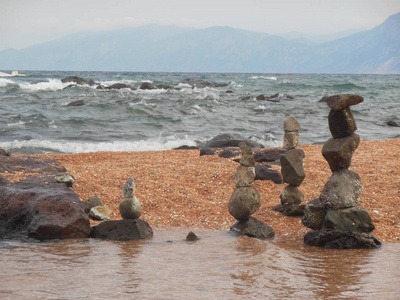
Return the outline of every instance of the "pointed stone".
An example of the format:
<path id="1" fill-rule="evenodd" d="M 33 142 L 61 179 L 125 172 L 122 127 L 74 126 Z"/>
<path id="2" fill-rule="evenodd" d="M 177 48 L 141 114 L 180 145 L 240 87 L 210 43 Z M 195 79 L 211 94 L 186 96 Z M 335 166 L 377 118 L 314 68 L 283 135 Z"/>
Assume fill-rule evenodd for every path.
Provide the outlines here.
<path id="1" fill-rule="evenodd" d="M 360 137 L 356 134 L 351 134 L 353 135 L 343 138 L 332 138 L 327 141 L 324 145 L 322 149 L 322 154 L 329 164 L 330 168 L 332 172 L 338 171 L 342 169 L 347 169 L 351 164 L 352 156 L 355 151 L 359 145 L 360 141 Z"/>
<path id="2" fill-rule="evenodd" d="M 239 162 L 242 166 L 249 167 L 253 167 L 255 163 L 254 155 L 251 147 L 246 144 L 247 143 L 241 142 L 239 143 L 239 147 L 242 153 L 242 157 L 241 157 Z"/>
<path id="3" fill-rule="evenodd" d="M 135 190 L 135 184 L 133 179 L 132 178 L 128 178 L 122 189 L 122 193 L 125 199 L 126 198 L 130 198 L 134 196 Z"/>
<path id="4" fill-rule="evenodd" d="M 335 110 L 331 110 L 328 117 L 329 127 L 331 133 L 334 138 L 341 138 L 349 136 L 353 134 L 357 129 L 356 123 L 354 119 L 353 115 L 349 107 L 339 111 Z"/>
<path id="5" fill-rule="evenodd" d="M 283 154 L 280 159 L 281 163 L 281 169 L 284 182 L 289 184 L 293 186 L 298 186 L 302 183 L 305 178 L 305 174 L 303 164 L 301 152 L 297 149 L 292 149 Z"/>
<path id="6" fill-rule="evenodd" d="M 360 95 L 348 94 L 342 94 L 338 95 L 334 95 L 327 98 L 326 101 L 327 104 L 331 109 L 338 110 L 338 111 L 353 105 L 359 104 L 359 103 L 363 102 L 363 97 L 359 96 Z"/>
<path id="7" fill-rule="evenodd" d="M 347 169 L 342 169 L 342 170 L 334 172 L 331 177 L 325 185 L 321 193 L 320 198 L 321 202 L 326 208 L 331 209 L 339 209 L 351 207 L 355 206 L 360 200 L 362 185 L 361 180 L 359 175 Z"/>
<path id="8" fill-rule="evenodd" d="M 285 132 L 298 131 L 300 130 L 300 125 L 298 121 L 295 117 L 291 116 L 290 116 L 286 118 L 284 122 L 284 130 Z"/>

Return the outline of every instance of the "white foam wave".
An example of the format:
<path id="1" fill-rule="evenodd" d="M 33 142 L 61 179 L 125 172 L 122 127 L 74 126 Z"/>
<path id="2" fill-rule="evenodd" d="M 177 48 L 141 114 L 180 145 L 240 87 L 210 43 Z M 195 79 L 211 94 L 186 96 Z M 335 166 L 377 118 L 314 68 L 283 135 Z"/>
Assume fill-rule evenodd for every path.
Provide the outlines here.
<path id="1" fill-rule="evenodd" d="M 9 127 L 20 127 L 20 128 L 24 127 L 24 126 L 26 123 L 20 120 L 21 121 L 19 121 L 16 123 L 10 123 L 6 125 Z"/>
<path id="2" fill-rule="evenodd" d="M 139 81 L 134 80 L 122 79 L 120 80 L 108 80 L 97 82 L 100 84 L 104 86 L 110 86 L 114 84 L 123 83 L 128 85 L 132 85 L 138 82 Z M 97 86 L 98 85 L 93 86 L 96 88 Z"/>
<path id="3" fill-rule="evenodd" d="M 64 83 L 60 81 L 62 80 L 56 79 L 48 79 L 48 81 L 41 82 L 35 83 L 28 83 L 24 82 L 19 84 L 20 88 L 26 90 L 34 92 L 36 91 L 45 90 L 53 90 L 51 91 L 61 90 L 67 86 L 71 84 L 71 82 Z"/>
<path id="4" fill-rule="evenodd" d="M 253 76 L 248 78 L 253 79 L 262 79 L 273 80 L 277 80 L 277 78 L 273 76 Z"/>
<path id="5" fill-rule="evenodd" d="M 33 140 L 20 141 L 16 140 L 12 142 L 0 142 L 0 147 L 11 152 L 17 152 L 21 149 L 45 149 L 49 152 L 74 153 L 82 153 L 106 151 L 114 152 L 127 151 L 157 151 L 170 150 L 185 145 L 192 146 L 196 146 L 196 142 L 192 139 L 188 137 L 182 138 L 178 138 L 174 136 L 162 137 L 155 139 L 136 141 L 125 141 L 103 142 L 73 142 L 57 141 L 39 140 L 31 139 Z"/>
<path id="6" fill-rule="evenodd" d="M 5 87 L 6 85 L 15 83 L 15 82 L 9 79 L 4 78 L 0 78 L 0 87 Z"/>

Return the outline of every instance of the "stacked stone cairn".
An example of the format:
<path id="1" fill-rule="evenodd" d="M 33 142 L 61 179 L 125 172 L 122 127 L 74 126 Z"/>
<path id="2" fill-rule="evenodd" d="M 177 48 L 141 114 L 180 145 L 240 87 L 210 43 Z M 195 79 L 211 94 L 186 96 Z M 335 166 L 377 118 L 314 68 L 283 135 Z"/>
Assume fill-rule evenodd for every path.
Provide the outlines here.
<path id="1" fill-rule="evenodd" d="M 231 231 L 238 233 L 238 234 L 261 239 L 266 239 L 274 236 L 274 232 L 271 227 L 251 216 L 253 214 L 260 208 L 261 204 L 260 194 L 253 185 L 255 177 L 255 170 L 254 166 L 255 162 L 253 152 L 250 146 L 243 142 L 238 145 L 243 155 L 242 156 L 239 161 L 240 165 L 237 169 L 236 176 L 236 187 L 229 201 L 228 205 L 229 213 L 238 221 L 231 227 Z"/>
<path id="2" fill-rule="evenodd" d="M 135 184 L 133 179 L 129 178 L 124 185 L 122 189 L 123 199 L 120 203 L 119 209 L 123 220 L 115 220 L 103 222 L 96 226 L 92 227 L 91 237 L 116 240 L 128 240 L 145 239 L 153 236 L 153 231 L 149 224 L 146 221 L 139 219 L 142 212 L 142 206 L 138 199 L 135 196 Z"/>
<path id="3" fill-rule="evenodd" d="M 290 116 L 284 120 L 284 135 L 283 146 L 287 151 L 286 153 L 282 154 L 280 158 L 283 181 L 288 184 L 280 194 L 281 204 L 273 209 L 277 211 L 281 211 L 285 216 L 302 216 L 304 211 L 304 205 L 300 204 L 304 200 L 304 196 L 299 187 L 305 178 L 303 163 L 304 152 L 296 148 L 299 141 L 299 135 L 300 125 L 296 118 L 292 116 Z"/>
<path id="4" fill-rule="evenodd" d="M 364 100 L 361 96 L 348 94 L 330 96 L 325 102 L 331 109 L 328 117 L 329 127 L 332 137 L 324 145 L 322 149 L 323 156 L 327 161 L 333 174 L 324 187 L 319 197 L 308 202 L 304 211 L 303 224 L 307 227 L 313 229 L 305 235 L 304 242 L 308 245 L 329 248 L 375 248 L 380 246 L 381 242 L 371 233 L 374 229 L 374 225 L 368 212 L 364 207 L 355 205 L 360 201 L 362 186 L 360 175 L 348 169 L 351 164 L 352 156 L 360 142 L 360 137 L 355 132 L 357 128 L 350 106 L 358 104 Z"/>

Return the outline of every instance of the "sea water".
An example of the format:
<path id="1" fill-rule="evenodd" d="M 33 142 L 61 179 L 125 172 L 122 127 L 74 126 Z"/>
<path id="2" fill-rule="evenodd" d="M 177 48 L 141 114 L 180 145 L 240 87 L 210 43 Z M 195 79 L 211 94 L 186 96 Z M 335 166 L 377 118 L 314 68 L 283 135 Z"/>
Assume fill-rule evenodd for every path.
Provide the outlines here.
<path id="1" fill-rule="evenodd" d="M 400 128 L 386 125 L 391 120 L 400 123 L 400 75 L 286 74 L 223 74 L 201 73 L 132 73 L 110 72 L 62 72 L 24 71 L 25 77 L 0 77 L 0 147 L 14 153 L 68 153 L 102 151 L 127 151 L 166 150 L 185 145 L 202 147 L 209 139 L 223 133 L 238 133 L 267 147 L 280 146 L 283 135 L 283 120 L 291 114 L 301 123 L 300 144 L 321 144 L 330 137 L 327 120 L 329 109 L 326 104 L 318 102 L 323 96 L 345 93 L 357 94 L 364 97 L 364 102 L 352 108 L 361 138 L 368 140 L 383 140 L 400 137 Z M 105 87 L 117 83 L 125 83 L 137 89 L 99 90 L 94 86 L 82 85 L 67 88 L 72 82 L 63 83 L 61 79 L 70 76 L 78 76 L 84 79 L 91 79 Z M 200 79 L 208 81 L 227 84 L 226 87 L 193 88 L 180 82 L 187 78 Z M 145 80 L 156 85 L 172 85 L 174 89 L 137 90 Z M 279 94 L 275 102 L 255 99 L 260 94 L 267 96 Z M 84 100 L 83 106 L 68 106 L 72 101 Z"/>
<path id="2" fill-rule="evenodd" d="M 278 237 L 268 240 L 261 240 L 245 237 L 235 237 L 227 232 L 219 231 L 195 231 L 201 239 L 195 242 L 184 241 L 187 232 L 180 230 L 155 230 L 153 239 L 143 241 L 113 241 L 86 239 L 80 240 L 64 240 L 56 242 L 28 243 L 13 241 L 0 241 L 0 299 L 26 299 L 399 299 L 400 291 L 400 280 L 399 243 L 386 243 L 379 249 L 365 249 L 347 250 L 323 249 L 304 245 L 302 240 L 284 240 Z"/>

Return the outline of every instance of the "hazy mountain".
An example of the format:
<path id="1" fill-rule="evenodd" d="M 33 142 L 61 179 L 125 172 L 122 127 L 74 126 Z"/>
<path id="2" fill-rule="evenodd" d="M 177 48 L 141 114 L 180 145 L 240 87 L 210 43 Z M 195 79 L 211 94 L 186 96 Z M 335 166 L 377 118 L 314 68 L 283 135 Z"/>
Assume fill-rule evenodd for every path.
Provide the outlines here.
<path id="1" fill-rule="evenodd" d="M 400 73 L 400 13 L 392 16 L 381 25 L 371 30 L 362 32 L 337 40 L 321 44 L 316 44 L 305 38 L 290 39 L 267 34 L 226 27 L 213 27 L 205 29 L 196 29 L 151 25 L 103 33 L 71 35 L 60 39 L 19 50 L 7 50 L 0 52 L 0 69 L 38 70 L 137 71 L 177 71 L 200 72 L 312 72 L 339 73 Z"/>
<path id="2" fill-rule="evenodd" d="M 366 29 L 351 29 L 353 30 L 348 30 L 334 33 L 330 34 L 310 34 L 298 32 L 290 32 L 283 34 L 278 35 L 280 36 L 289 39 L 298 39 L 309 40 L 310 45 L 311 44 L 320 44 L 328 42 L 347 37 L 365 30 Z"/>

